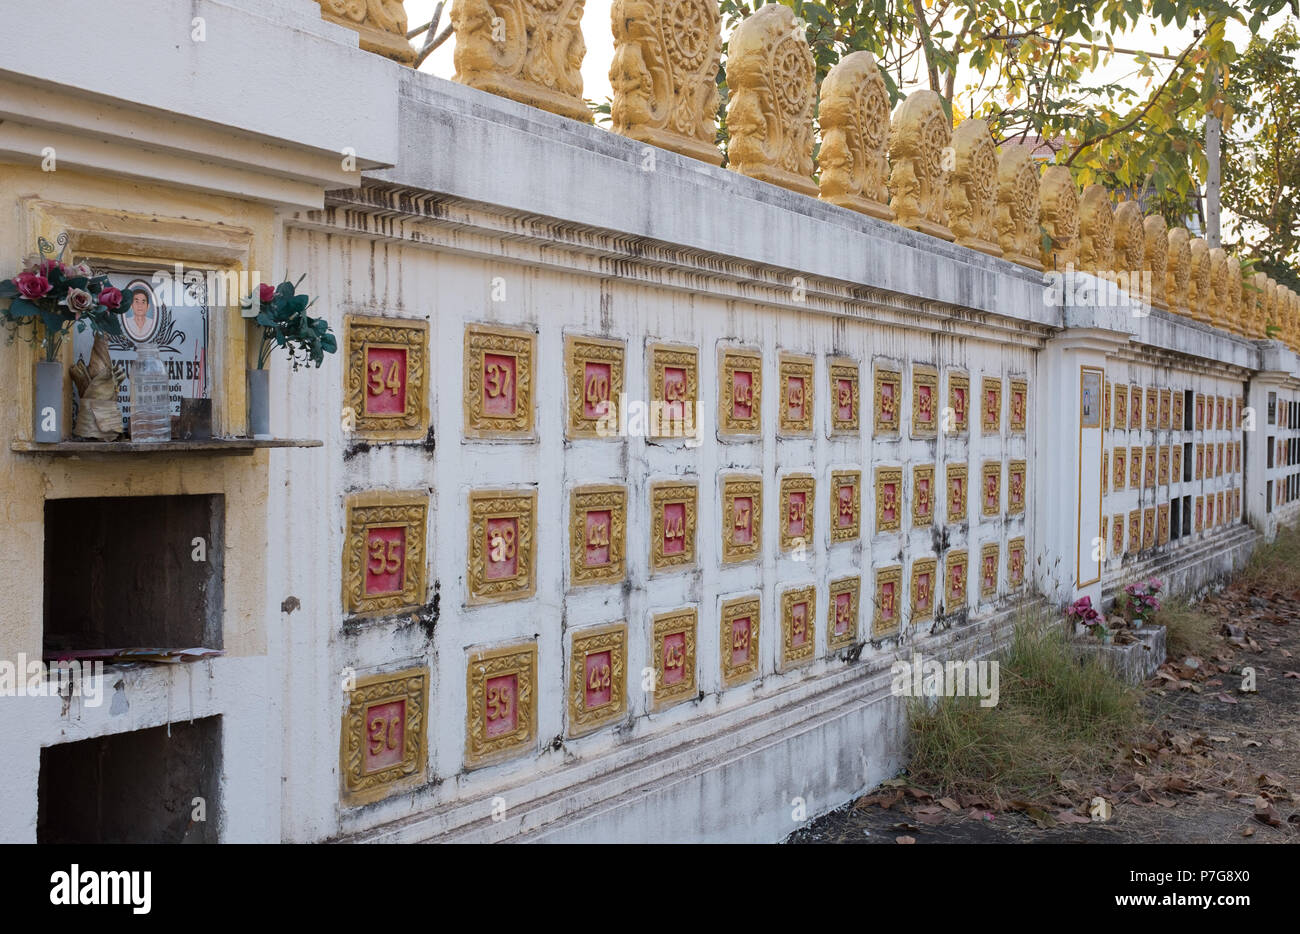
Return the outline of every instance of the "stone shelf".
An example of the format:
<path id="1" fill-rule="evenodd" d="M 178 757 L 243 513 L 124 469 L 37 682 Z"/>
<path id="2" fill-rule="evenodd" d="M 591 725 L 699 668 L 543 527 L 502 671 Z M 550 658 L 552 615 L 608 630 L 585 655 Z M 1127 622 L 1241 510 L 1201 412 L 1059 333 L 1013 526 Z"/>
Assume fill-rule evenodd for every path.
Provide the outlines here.
<path id="1" fill-rule="evenodd" d="M 323 441 L 311 439 L 274 439 L 232 438 L 227 439 L 157 442 L 129 442 L 66 441 L 47 443 L 19 440 L 12 442 L 11 448 L 14 452 L 66 456 L 159 453 L 182 453 L 250 455 L 257 449 L 270 448 L 313 448 L 322 446 Z"/>

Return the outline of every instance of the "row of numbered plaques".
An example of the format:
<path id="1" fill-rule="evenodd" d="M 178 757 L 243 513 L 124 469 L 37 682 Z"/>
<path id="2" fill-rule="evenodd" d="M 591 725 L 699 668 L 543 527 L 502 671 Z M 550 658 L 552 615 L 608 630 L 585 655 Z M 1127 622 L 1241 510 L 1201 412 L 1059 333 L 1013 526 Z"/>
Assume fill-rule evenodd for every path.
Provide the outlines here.
<path id="1" fill-rule="evenodd" d="M 373 492 L 349 496 L 343 570 L 345 612 L 356 615 L 387 615 L 424 604 L 427 494 L 422 492 Z M 528 598 L 536 592 L 536 489 L 474 490 L 469 493 L 467 603 L 476 604 Z M 569 587 L 620 583 L 626 578 L 628 488 L 622 485 L 602 484 L 574 487 L 569 494 Z M 649 561 L 651 574 L 696 566 L 699 485 L 687 479 L 651 483 Z M 736 564 L 761 559 L 764 484 L 758 475 L 725 474 L 719 484 L 721 563 Z M 779 542 L 782 552 L 803 552 L 813 541 L 817 480 L 809 473 L 783 475 L 779 484 Z M 861 539 L 861 471 L 832 470 L 830 484 L 830 544 Z M 903 468 L 879 468 L 875 472 L 875 529 L 877 533 L 901 529 L 906 491 Z M 911 522 L 916 527 L 929 526 L 935 519 L 935 466 L 911 468 Z M 967 519 L 967 465 L 949 464 L 946 469 L 946 521 L 957 522 Z M 987 462 L 982 468 L 979 503 L 984 517 L 1002 515 L 1002 462 Z M 1007 513 L 1020 515 L 1025 509 L 1026 461 L 1018 460 L 1008 464 Z"/>
<path id="2" fill-rule="evenodd" d="M 647 346 L 647 400 L 628 400 L 624 341 L 568 334 L 565 341 L 566 433 L 567 438 L 616 438 L 636 434 L 651 438 L 698 437 L 701 431 L 699 350 L 688 344 L 652 343 Z M 425 438 L 428 426 L 428 323 L 397 318 L 349 316 L 346 323 L 348 355 L 345 382 L 346 422 L 359 438 L 382 441 Z M 463 434 L 467 439 L 535 439 L 537 335 L 534 331 L 483 325 L 467 325 L 464 334 Z M 717 420 L 720 437 L 741 440 L 760 436 L 764 362 L 760 349 L 726 345 L 718 350 Z M 924 438 L 969 431 L 973 380 L 967 373 L 947 371 L 945 397 L 940 396 L 940 373 L 936 367 L 917 364 L 910 366 L 910 437 Z M 778 433 L 785 437 L 812 437 L 815 430 L 815 357 L 783 352 L 778 354 Z M 1006 421 L 1010 432 L 1024 433 L 1027 424 L 1028 382 L 1024 378 L 981 376 L 978 387 L 978 422 L 982 434 L 999 434 L 1003 428 L 1004 386 L 1009 400 Z M 854 359 L 828 356 L 829 435 L 856 434 L 860 429 L 860 367 Z M 900 435 L 906 367 L 880 361 L 873 366 L 874 411 L 871 421 L 876 436 Z"/>

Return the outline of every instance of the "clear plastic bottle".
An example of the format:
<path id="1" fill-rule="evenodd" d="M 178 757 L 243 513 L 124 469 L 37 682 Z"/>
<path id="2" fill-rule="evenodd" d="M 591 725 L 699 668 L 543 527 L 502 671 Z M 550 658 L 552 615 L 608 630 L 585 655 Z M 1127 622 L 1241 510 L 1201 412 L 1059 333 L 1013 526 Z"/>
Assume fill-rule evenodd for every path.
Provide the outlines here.
<path id="1" fill-rule="evenodd" d="M 130 438 L 132 442 L 166 442 L 171 440 L 171 406 L 169 378 L 155 344 L 138 344 L 136 361 L 131 373 L 130 386 Z"/>

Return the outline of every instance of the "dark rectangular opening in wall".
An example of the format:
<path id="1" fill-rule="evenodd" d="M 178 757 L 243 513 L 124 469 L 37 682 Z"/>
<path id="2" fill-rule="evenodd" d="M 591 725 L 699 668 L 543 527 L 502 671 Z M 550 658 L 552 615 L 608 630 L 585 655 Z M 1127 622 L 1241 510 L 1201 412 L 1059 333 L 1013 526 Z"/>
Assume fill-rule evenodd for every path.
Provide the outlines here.
<path id="1" fill-rule="evenodd" d="M 1192 498 L 1190 494 L 1182 497 L 1182 535 L 1187 536 L 1192 534 Z"/>
<path id="2" fill-rule="evenodd" d="M 1171 540 L 1177 540 L 1181 535 L 1182 524 L 1180 520 L 1180 513 L 1181 501 L 1176 497 L 1171 500 L 1170 507 L 1170 534 Z"/>
<path id="3" fill-rule="evenodd" d="M 222 648 L 224 497 L 219 495 L 81 498 L 45 501 L 44 644 L 45 653 L 136 647 L 186 648 L 195 647 Z"/>
<path id="4" fill-rule="evenodd" d="M 1266 507 L 1266 513 L 1271 513 L 1273 510 L 1273 480 L 1268 480 L 1266 483 L 1266 495 L 1265 499 Z"/>
<path id="5" fill-rule="evenodd" d="M 52 746 L 41 749 L 38 788 L 37 842 L 75 844 L 217 842 L 221 717 L 209 718 Z M 194 820 L 196 811 L 204 820 Z"/>
<path id="6" fill-rule="evenodd" d="M 1194 427 L 1194 390 L 1185 390 L 1184 395 L 1183 420 L 1182 430 L 1192 431 Z"/>
<path id="7" fill-rule="evenodd" d="M 1193 469 L 1193 445 L 1190 441 L 1183 444 L 1182 471 L 1183 475 L 1182 480 L 1189 483 L 1192 479 Z"/>
<path id="8" fill-rule="evenodd" d="M 1276 422 L 1276 413 L 1277 397 L 1276 392 L 1269 392 L 1267 398 L 1267 425 L 1274 425 Z"/>

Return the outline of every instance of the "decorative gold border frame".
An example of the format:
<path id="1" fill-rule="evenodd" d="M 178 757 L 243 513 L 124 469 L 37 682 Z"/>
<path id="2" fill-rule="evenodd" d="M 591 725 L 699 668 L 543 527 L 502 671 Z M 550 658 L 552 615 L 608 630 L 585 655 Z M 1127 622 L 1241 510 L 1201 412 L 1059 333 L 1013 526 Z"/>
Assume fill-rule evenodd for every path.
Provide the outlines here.
<path id="1" fill-rule="evenodd" d="M 1170 484 L 1181 483 L 1183 474 L 1182 463 L 1182 452 L 1183 448 L 1181 443 L 1175 442 L 1170 446 Z"/>
<path id="2" fill-rule="evenodd" d="M 527 440 L 534 437 L 534 412 L 532 388 L 537 338 L 534 332 L 483 325 L 466 325 L 464 337 L 464 434 L 466 438 Z M 492 416 L 483 412 L 483 377 L 484 358 L 487 353 L 515 356 L 515 412 L 509 416 Z"/>
<path id="3" fill-rule="evenodd" d="M 941 583 L 937 569 L 937 560 L 933 558 L 925 558 L 912 561 L 910 587 L 910 618 L 913 624 L 933 619 L 936 599 Z M 930 576 L 930 592 L 928 605 L 922 607 L 919 592 L 920 575 L 927 572 Z"/>
<path id="4" fill-rule="evenodd" d="M 827 635 L 827 652 L 831 653 L 852 645 L 857 641 L 860 621 L 861 577 L 854 576 L 832 580 L 828 586 Z M 849 608 L 850 615 L 849 626 L 845 633 L 836 635 L 838 607 L 838 597 L 843 594 L 848 594 L 850 599 Z"/>
<path id="5" fill-rule="evenodd" d="M 759 657 L 759 642 L 761 619 L 761 599 L 758 594 L 725 600 L 720 607 L 720 656 L 723 686 L 730 687 L 753 678 L 758 671 Z M 750 620 L 750 646 L 749 659 L 744 664 L 736 666 L 731 663 L 731 650 L 732 628 L 735 620 L 747 616 Z"/>
<path id="6" fill-rule="evenodd" d="M 1112 383 L 1108 380 L 1104 380 L 1103 385 L 1103 407 L 1102 424 L 1101 426 L 1103 430 L 1111 428 L 1113 424 L 1112 417 Z M 1014 397 L 1012 404 L 1014 408 Z"/>
<path id="7" fill-rule="evenodd" d="M 799 588 L 784 590 L 781 595 L 781 643 L 782 647 L 780 670 L 785 671 L 804 665 L 813 660 L 816 655 L 815 621 L 816 617 L 816 589 L 815 584 Z M 797 647 L 793 646 L 793 606 L 806 602 L 805 623 L 807 630 L 807 636 L 803 646 Z"/>
<path id="8" fill-rule="evenodd" d="M 1184 396 L 1182 391 L 1174 391 L 1172 395 L 1171 410 L 1171 430 L 1178 431 L 1183 431 L 1185 420 Z"/>
<path id="9" fill-rule="evenodd" d="M 658 711 L 698 696 L 697 679 L 697 641 L 698 611 L 694 606 L 652 615 L 651 648 L 655 682 L 655 687 L 651 697 L 651 710 Z M 676 684 L 665 686 L 664 643 L 666 637 L 679 632 L 685 634 L 683 663 L 686 676 Z"/>
<path id="10" fill-rule="evenodd" d="M 968 516 L 969 489 L 968 466 L 964 463 L 950 463 L 946 465 L 945 488 L 945 522 L 950 523 L 966 521 Z M 962 479 L 962 491 L 959 511 L 953 509 L 952 494 L 952 481 L 958 478 Z"/>
<path id="11" fill-rule="evenodd" d="M 1114 421 L 1113 428 L 1123 430 L 1128 430 L 1128 386 L 1115 384 L 1113 390 L 1114 394 L 1113 413 Z"/>
<path id="12" fill-rule="evenodd" d="M 627 488 L 619 485 L 590 485 L 570 489 L 569 553 L 570 587 L 618 582 L 626 577 Z M 587 529 L 586 514 L 593 510 L 602 511 L 607 510 L 611 513 L 609 535 L 609 565 L 602 567 L 589 567 L 582 560 L 585 554 Z"/>
<path id="13" fill-rule="evenodd" d="M 348 495 L 345 504 L 347 522 L 342 565 L 342 599 L 345 613 L 356 616 L 379 616 L 419 607 L 424 604 L 426 591 L 425 554 L 427 527 L 428 494 L 417 491 L 375 491 Z M 367 529 L 374 527 L 399 527 L 405 527 L 403 565 L 403 586 L 400 593 L 369 596 L 365 593 L 367 554 Z"/>
<path id="14" fill-rule="evenodd" d="M 578 630 L 571 637 L 569 659 L 568 736 L 576 737 L 588 734 L 624 715 L 627 709 L 626 663 L 627 655 L 627 626 L 624 621 L 612 624 Z M 591 710 L 586 709 L 586 657 L 590 654 L 610 651 L 611 697 L 609 702 Z"/>
<path id="15" fill-rule="evenodd" d="M 937 436 L 942 408 L 940 404 L 938 370 L 931 366 L 914 364 L 912 368 L 911 416 L 911 438 L 932 438 Z M 927 385 L 931 391 L 931 419 L 928 425 L 920 419 L 920 389 Z"/>
<path id="16" fill-rule="evenodd" d="M 800 540 L 803 548 L 811 550 L 814 542 L 815 527 L 813 518 L 816 506 L 815 489 L 815 479 L 811 474 L 790 474 L 780 479 L 780 547 L 782 551 L 792 551 L 800 547 Z M 804 493 L 804 535 L 797 537 L 790 534 L 790 494 L 799 492 Z"/>
<path id="17" fill-rule="evenodd" d="M 858 540 L 861 536 L 861 472 L 857 470 L 837 470 L 831 472 L 830 499 L 830 540 L 832 544 Z M 847 528 L 838 526 L 837 522 L 839 514 L 839 491 L 846 482 L 853 488 L 852 503 L 853 516 L 851 525 Z"/>
<path id="18" fill-rule="evenodd" d="M 875 584 L 873 608 L 872 639 L 880 639 L 890 637 L 901 632 L 902 612 L 902 569 L 901 564 L 889 567 L 877 569 L 875 576 Z M 887 628 L 883 625 L 882 606 L 883 587 L 884 583 L 894 583 L 895 609 L 893 624 Z"/>
<path id="19" fill-rule="evenodd" d="M 1117 558 L 1121 557 L 1125 554 L 1124 543 L 1124 517 L 1123 513 L 1115 513 L 1111 520 L 1111 540 L 1112 556 Z"/>
<path id="20" fill-rule="evenodd" d="M 1009 430 L 1014 433 L 1025 433 L 1027 429 L 1028 407 L 1028 381 L 1023 379 L 1011 379 L 1010 384 L 1010 402 L 1008 408 L 1008 416 Z M 1018 391 L 1023 397 L 1023 407 L 1018 419 L 1015 413 L 1015 396 Z M 1104 396 L 1107 407 L 1109 404 L 1109 393 Z M 1103 422 L 1103 426 L 1109 423 L 1109 417 Z"/>
<path id="21" fill-rule="evenodd" d="M 943 590 L 946 613 L 951 613 L 969 606 L 969 557 L 966 549 L 953 549 L 946 554 L 944 562 Z M 962 568 L 962 591 L 960 605 L 950 607 L 948 603 L 954 598 L 950 586 L 953 568 L 958 566 Z"/>
<path id="22" fill-rule="evenodd" d="M 504 489 L 500 490 L 472 490 L 469 494 L 467 605 L 475 605 L 529 598 L 535 593 L 536 583 L 534 572 L 536 553 L 535 526 L 537 510 L 537 491 L 533 489 Z M 488 580 L 486 576 L 486 550 L 484 541 L 488 519 L 510 516 L 518 517 L 517 550 L 517 572 L 514 577 Z"/>
<path id="23" fill-rule="evenodd" d="M 912 489 L 912 508 L 911 512 L 913 528 L 927 527 L 933 524 L 935 515 L 936 492 L 935 473 L 934 464 L 913 466 Z M 920 513 L 920 493 L 922 480 L 928 480 L 929 494 L 930 500 L 928 513 Z"/>
<path id="24" fill-rule="evenodd" d="M 538 650 L 536 642 L 526 642 L 491 650 L 483 650 L 470 654 L 467 666 L 467 700 L 465 765 L 468 770 L 512 757 L 535 745 L 537 732 L 537 707 L 535 695 Z M 491 739 L 487 739 L 484 723 L 486 711 L 485 683 L 490 679 L 509 674 L 516 674 L 516 727 L 513 731 Z"/>
<path id="25" fill-rule="evenodd" d="M 983 463 L 981 470 L 980 499 L 981 515 L 988 517 L 997 517 L 1003 512 L 1002 461 L 992 461 Z M 998 502 L 996 508 L 990 509 L 987 503 L 986 490 L 986 484 L 989 477 L 995 477 L 998 490 Z"/>
<path id="26" fill-rule="evenodd" d="M 877 467 L 875 473 L 875 529 L 877 533 L 887 531 L 895 531 L 901 529 L 901 520 L 905 495 L 903 483 L 903 471 L 901 467 Z M 895 483 L 897 488 L 895 518 L 887 523 L 883 518 L 883 492 L 885 484 L 890 482 Z"/>
<path id="27" fill-rule="evenodd" d="M 1102 457 L 1101 484 L 1101 493 L 1104 495 L 1109 492 L 1110 472 L 1110 450 L 1103 450 Z M 1011 506 L 1011 488 L 1009 482 L 1008 491 L 1008 509 L 1010 512 Z"/>
<path id="28" fill-rule="evenodd" d="M 1168 446 L 1164 445 L 1160 445 L 1157 452 L 1158 463 L 1157 472 L 1157 483 L 1160 487 L 1169 485 L 1170 479 L 1170 451 Z"/>
<path id="29" fill-rule="evenodd" d="M 1009 461 L 1008 470 L 1007 499 L 1007 514 L 1012 515 L 1020 515 L 1025 513 L 1028 493 L 1027 478 L 1027 461 L 1022 459 Z M 1012 492 L 1014 488 L 1014 478 L 1019 475 L 1021 483 L 1021 500 L 1018 505 L 1013 501 Z"/>
<path id="30" fill-rule="evenodd" d="M 1162 430 L 1168 430 L 1171 428 L 1172 414 L 1172 391 L 1166 388 L 1159 391 L 1158 428 Z"/>
<path id="31" fill-rule="evenodd" d="M 651 511 L 651 533 L 650 568 L 653 573 L 693 566 L 696 562 L 696 536 L 698 513 L 698 483 L 691 481 L 662 481 L 652 483 L 650 487 Z M 680 554 L 666 555 L 663 550 L 664 532 L 664 509 L 666 505 L 678 502 L 684 503 L 683 530 L 684 549 Z"/>
<path id="32" fill-rule="evenodd" d="M 1142 387 L 1133 383 L 1129 389 L 1129 413 L 1128 426 L 1129 430 L 1142 430 L 1142 412 L 1143 406 Z"/>
<path id="33" fill-rule="evenodd" d="M 814 434 L 815 390 L 815 358 L 805 355 L 781 353 L 778 358 L 778 380 L 779 384 L 778 415 L 778 435 L 805 437 Z M 788 380 L 793 377 L 799 378 L 803 381 L 804 392 L 803 417 L 799 419 L 789 418 L 787 400 Z"/>
<path id="34" fill-rule="evenodd" d="M 1156 447 L 1154 445 L 1144 448 L 1143 455 L 1143 489 L 1154 489 L 1156 485 L 1157 467 Z"/>
<path id="35" fill-rule="evenodd" d="M 1156 387 L 1146 387 L 1145 392 L 1145 420 L 1144 425 L 1146 430 L 1156 430 L 1158 425 L 1158 418 L 1159 392 Z"/>
<path id="36" fill-rule="evenodd" d="M 1129 448 L 1129 485 L 1134 491 L 1142 488 L 1144 452 L 1144 448 L 1137 446 Z"/>
<path id="37" fill-rule="evenodd" d="M 1156 530 L 1155 519 L 1155 507 L 1148 507 L 1143 510 L 1143 515 L 1142 519 L 1143 523 L 1142 546 L 1144 550 L 1154 547 Z"/>
<path id="38" fill-rule="evenodd" d="M 718 397 L 718 433 L 724 437 L 747 436 L 761 436 L 762 355 L 760 351 L 747 348 L 723 347 L 718 350 L 720 379 Z M 734 415 L 734 374 L 738 371 L 751 373 L 752 400 L 750 405 L 751 413 L 750 418 L 739 418 Z"/>
<path id="39" fill-rule="evenodd" d="M 1114 492 L 1119 492 L 1125 489 L 1127 485 L 1127 470 L 1128 466 L 1127 449 L 1123 446 L 1112 449 L 1112 480 L 1111 487 Z"/>
<path id="40" fill-rule="evenodd" d="M 1204 517 L 1204 498 L 1201 494 L 1195 497 L 1195 532 L 1198 533 L 1202 532 L 1204 527 L 1203 523 Z"/>
<path id="41" fill-rule="evenodd" d="M 724 476 L 721 481 L 723 506 L 721 513 L 722 525 L 722 564 L 742 563 L 760 558 L 762 546 L 761 528 L 762 508 L 762 476 L 743 474 Z M 749 496 L 752 500 L 751 519 L 751 542 L 747 544 L 736 543 L 734 535 L 735 527 L 734 504 L 735 498 Z"/>
<path id="42" fill-rule="evenodd" d="M 1007 552 L 1008 556 L 1007 575 L 1008 586 L 1013 589 L 1018 589 L 1024 586 L 1026 579 L 1026 555 L 1025 538 L 1022 536 L 1009 539 Z M 1020 558 L 1018 575 L 1016 569 L 1015 557 L 1018 553 Z"/>
<path id="43" fill-rule="evenodd" d="M 569 334 L 565 338 L 565 362 L 567 391 L 566 395 L 567 405 L 566 437 L 570 439 L 617 438 L 622 427 L 618 424 L 620 416 L 619 401 L 624 389 L 626 347 L 624 341 Z M 586 389 L 585 366 L 587 362 L 608 365 L 610 371 L 609 410 L 605 416 L 588 417 L 584 414 Z M 600 428 L 602 421 L 606 429 L 612 429 L 613 433 L 602 435 Z"/>
<path id="44" fill-rule="evenodd" d="M 343 406 L 352 413 L 352 434 L 359 439 L 371 441 L 391 441 L 425 439 L 429 422 L 427 372 L 429 326 L 427 321 L 372 316 L 344 315 L 344 343 L 347 349 L 347 363 L 344 371 Z M 406 350 L 406 395 L 404 412 L 399 415 L 365 415 L 366 351 L 369 346 Z"/>
<path id="45" fill-rule="evenodd" d="M 970 411 L 973 402 L 970 389 L 970 379 L 968 375 L 950 372 L 947 377 L 948 389 L 948 406 L 953 412 L 953 429 L 951 434 L 960 434 L 968 431 Z M 964 389 L 966 394 L 966 402 L 964 411 L 959 415 L 954 391 L 959 388 Z"/>
<path id="46" fill-rule="evenodd" d="M 903 388 L 903 383 L 901 370 L 877 364 L 873 370 L 873 433 L 877 435 L 884 434 L 896 434 L 900 433 L 901 417 L 901 403 Z M 887 382 L 895 384 L 893 418 L 886 419 L 883 415 L 881 406 L 882 400 L 882 385 Z"/>
<path id="47" fill-rule="evenodd" d="M 427 763 L 426 722 L 429 676 L 427 667 L 420 667 L 358 678 L 354 689 L 347 693 L 347 706 L 342 719 L 340 753 L 341 792 L 344 804 L 354 806 L 374 802 L 398 791 L 423 784 Z M 366 735 L 365 726 L 366 711 L 371 707 L 404 700 L 403 758 L 401 762 L 369 774 L 364 773 Z"/>
<path id="48" fill-rule="evenodd" d="M 998 377 L 982 376 L 981 381 L 981 388 L 979 400 L 981 420 L 981 434 L 1000 434 L 1001 424 L 1003 398 L 1002 378 Z M 986 406 L 987 393 L 990 388 L 995 389 L 997 394 L 996 411 L 995 417 L 990 418 Z"/>
<path id="49" fill-rule="evenodd" d="M 830 415 L 830 437 L 846 434 L 856 434 L 860 429 L 860 373 L 857 361 L 844 357 L 833 357 L 828 359 L 828 395 Z M 837 383 L 841 380 L 849 380 L 851 384 L 851 417 L 847 420 L 837 417 L 840 406 Z"/>
<path id="50" fill-rule="evenodd" d="M 1162 545 L 1167 544 L 1170 539 L 1170 506 L 1167 502 L 1157 507 L 1157 544 Z"/>
<path id="51" fill-rule="evenodd" d="M 1103 549 L 1102 562 L 1106 557 L 1105 548 L 1109 538 L 1108 526 L 1109 520 L 1108 516 L 1103 515 L 1101 519 L 1100 535 L 1099 538 L 1103 545 Z"/>
<path id="52" fill-rule="evenodd" d="M 1205 395 L 1201 393 L 1197 393 L 1195 397 L 1196 415 L 1194 424 L 1195 426 L 1194 430 L 1202 432 L 1205 428 L 1205 417 L 1206 399 Z"/>
<path id="53" fill-rule="evenodd" d="M 979 574 L 980 582 L 980 593 L 982 598 L 996 597 L 1001 577 L 1000 558 L 1000 549 L 998 543 L 985 543 L 981 547 Z M 984 567 L 987 560 L 991 555 L 994 560 L 994 582 L 991 587 L 985 584 Z"/>
<path id="54" fill-rule="evenodd" d="M 1126 553 L 1131 554 L 1135 554 L 1141 551 L 1141 509 L 1134 509 L 1128 513 L 1128 547 Z"/>
<path id="55" fill-rule="evenodd" d="M 694 423 L 699 397 L 699 369 L 697 348 L 685 344 L 651 343 L 647 346 L 648 382 L 651 392 L 647 417 L 646 442 L 695 439 L 700 437 L 702 426 Z M 651 416 L 656 402 L 660 404 L 660 411 L 666 408 L 665 389 L 665 368 L 670 366 L 680 368 L 685 371 L 688 398 L 683 402 L 684 410 L 689 409 L 690 426 L 692 433 L 686 434 L 686 412 L 683 413 L 682 435 L 658 434 L 653 433 L 666 426 L 653 424 L 654 420 Z"/>

